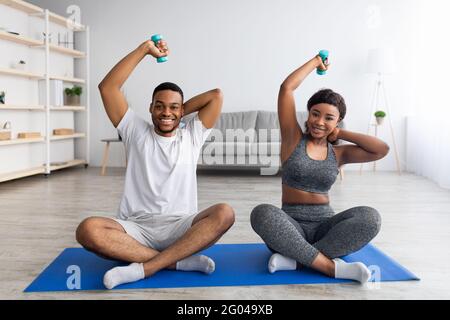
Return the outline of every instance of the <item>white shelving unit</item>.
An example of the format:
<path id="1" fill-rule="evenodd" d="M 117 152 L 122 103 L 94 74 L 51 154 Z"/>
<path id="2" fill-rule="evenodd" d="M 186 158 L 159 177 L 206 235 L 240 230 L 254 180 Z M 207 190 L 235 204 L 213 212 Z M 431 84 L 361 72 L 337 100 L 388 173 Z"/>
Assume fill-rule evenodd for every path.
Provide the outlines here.
<path id="1" fill-rule="evenodd" d="M 12 15 L 17 14 L 19 19 L 10 19 L 12 26 L 22 31 L 19 35 L 0 29 L 0 45 L 11 46 L 10 53 L 20 52 L 24 55 L 38 51 L 34 63 L 36 71 L 27 71 L 10 68 L 6 60 L 16 58 L 8 56 L 8 49 L 0 53 L 0 91 L 4 91 L 5 83 L 7 88 L 6 104 L 0 104 L 0 124 L 16 119 L 22 123 L 21 131 L 40 131 L 42 136 L 38 138 L 18 139 L 13 129 L 12 140 L 0 141 L 0 182 L 41 174 L 49 175 L 53 171 L 70 167 L 89 164 L 89 28 L 50 11 L 20 0 L 0 0 L 0 25 L 4 27 L 1 14 L 1 10 L 8 11 Z M 61 80 L 66 88 L 75 84 L 83 86 L 82 106 L 55 106 L 50 103 L 50 80 Z M 29 33 L 50 35 L 56 29 L 73 33 L 74 48 L 69 48 L 54 43 L 45 35 L 42 40 L 34 39 L 24 31 L 29 26 Z M 45 80 L 45 93 L 44 102 L 39 103 L 37 80 Z M 71 128 L 76 132 L 70 135 L 53 135 L 53 128 Z M 38 30 L 31 28 L 30 19 L 38 20 L 42 27 Z M 70 64 L 71 73 L 66 69 L 62 71 L 58 68 L 64 58 L 65 65 Z M 12 96 L 19 100 L 25 94 L 31 101 L 15 101 L 7 96 Z M 24 127 L 25 124 L 30 124 L 31 128 Z M 40 117 L 37 122 L 34 117 Z"/>

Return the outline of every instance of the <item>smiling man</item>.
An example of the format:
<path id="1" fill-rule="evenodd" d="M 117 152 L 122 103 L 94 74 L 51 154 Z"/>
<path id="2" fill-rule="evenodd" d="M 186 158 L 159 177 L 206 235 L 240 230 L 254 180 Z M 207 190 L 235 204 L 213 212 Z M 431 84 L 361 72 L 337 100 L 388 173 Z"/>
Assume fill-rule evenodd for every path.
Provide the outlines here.
<path id="1" fill-rule="evenodd" d="M 221 91 L 217 89 L 206 92 L 195 97 L 184 103 L 183 91 L 176 84 L 165 82 L 154 89 L 150 110 L 152 124 L 139 117 L 130 109 L 120 89 L 141 60 L 148 55 L 157 58 L 167 56 L 169 52 L 166 41 L 160 41 L 156 44 L 149 40 L 145 42 L 119 62 L 108 74 L 99 85 L 100 92 L 108 117 L 121 135 L 127 150 L 128 166 L 126 171 L 124 192 L 116 219 L 93 217 L 85 219 L 78 227 L 76 234 L 77 241 L 88 250 L 106 258 L 130 262 L 129 266 L 112 268 L 104 275 L 104 283 L 107 288 L 111 289 L 120 284 L 137 281 L 150 276 L 163 269 L 204 272 L 208 274 L 214 271 L 215 267 L 214 261 L 207 256 L 194 254 L 215 243 L 234 224 L 234 210 L 226 204 L 217 204 L 198 213 L 197 204 L 197 190 L 196 167 L 201 148 L 220 114 L 223 100 Z M 180 128 L 181 117 L 197 112 L 184 128 Z"/>

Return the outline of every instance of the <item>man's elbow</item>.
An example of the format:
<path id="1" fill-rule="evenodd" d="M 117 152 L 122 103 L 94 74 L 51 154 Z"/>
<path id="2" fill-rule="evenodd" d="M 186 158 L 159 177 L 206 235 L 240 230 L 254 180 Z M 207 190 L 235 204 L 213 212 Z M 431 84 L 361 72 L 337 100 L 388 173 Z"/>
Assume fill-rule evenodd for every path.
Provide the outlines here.
<path id="1" fill-rule="evenodd" d="M 98 88 L 100 92 L 104 91 L 106 86 L 104 82 L 103 81 L 99 83 Z"/>
<path id="2" fill-rule="evenodd" d="M 223 93 L 221 89 L 219 88 L 215 88 L 217 89 L 212 90 L 213 96 L 215 100 L 223 101 Z"/>

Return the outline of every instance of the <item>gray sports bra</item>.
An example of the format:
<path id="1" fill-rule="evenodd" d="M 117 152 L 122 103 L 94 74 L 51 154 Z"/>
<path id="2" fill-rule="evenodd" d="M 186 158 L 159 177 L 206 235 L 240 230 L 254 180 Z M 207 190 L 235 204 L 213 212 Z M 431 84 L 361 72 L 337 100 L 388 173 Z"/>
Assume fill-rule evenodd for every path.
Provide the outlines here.
<path id="1" fill-rule="evenodd" d="M 306 147 L 306 143 L 308 139 L 307 135 L 303 134 L 299 143 L 293 152 L 283 165 L 282 170 L 282 183 L 290 187 L 313 193 L 327 194 L 333 184 L 336 180 L 339 170 L 337 161 L 332 144 L 328 143 L 328 147 L 327 158 L 324 160 L 315 160 L 310 158 L 307 154 Z"/>

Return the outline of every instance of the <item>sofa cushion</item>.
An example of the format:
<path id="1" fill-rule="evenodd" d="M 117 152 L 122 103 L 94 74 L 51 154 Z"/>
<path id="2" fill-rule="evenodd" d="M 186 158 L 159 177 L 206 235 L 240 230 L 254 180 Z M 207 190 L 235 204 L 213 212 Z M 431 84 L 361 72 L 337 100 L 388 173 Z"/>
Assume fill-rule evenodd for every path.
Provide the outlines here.
<path id="1" fill-rule="evenodd" d="M 255 127 L 256 131 L 256 140 L 259 142 L 279 142 L 280 140 L 279 121 L 277 112 L 267 111 L 258 111 L 258 114 Z"/>
<path id="2" fill-rule="evenodd" d="M 223 138 L 222 142 L 250 142 L 250 143 L 255 141 L 255 128 L 257 115 L 257 111 L 247 111 L 245 112 L 240 112 L 222 113 L 219 118 L 214 127 L 215 130 L 211 134 L 206 141 L 214 141 L 218 142 L 219 132 Z M 216 139 L 211 138 L 215 134 Z"/>

